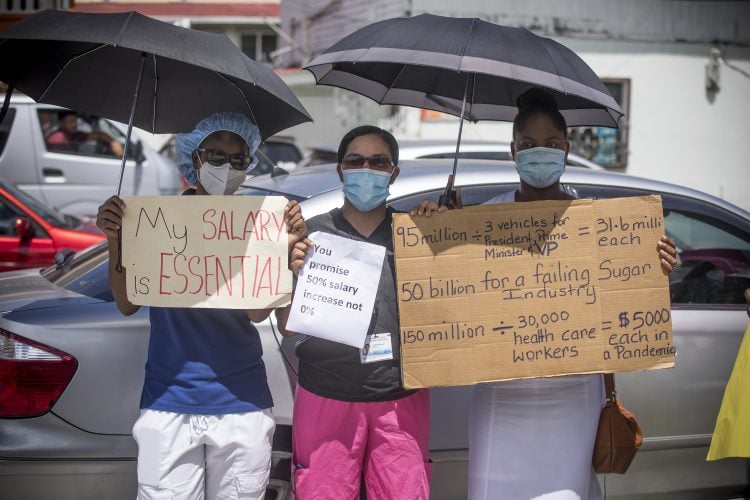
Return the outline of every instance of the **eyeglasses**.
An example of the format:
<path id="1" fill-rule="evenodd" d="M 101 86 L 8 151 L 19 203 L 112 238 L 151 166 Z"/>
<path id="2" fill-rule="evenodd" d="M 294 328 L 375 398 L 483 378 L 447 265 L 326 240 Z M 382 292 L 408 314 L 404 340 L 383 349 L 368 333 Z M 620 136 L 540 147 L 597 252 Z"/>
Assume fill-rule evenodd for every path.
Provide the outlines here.
<path id="1" fill-rule="evenodd" d="M 195 150 L 198 154 L 202 162 L 203 160 L 214 166 L 218 166 L 229 163 L 233 169 L 244 171 L 253 162 L 253 155 L 243 153 L 231 155 L 229 155 L 222 150 L 214 149 L 199 148 Z"/>
<path id="2" fill-rule="evenodd" d="M 356 154 L 343 157 L 341 164 L 344 169 L 354 169 L 363 168 L 366 162 L 371 169 L 379 171 L 390 172 L 394 165 L 391 159 L 385 155 L 377 155 L 369 157 L 366 157 Z"/>

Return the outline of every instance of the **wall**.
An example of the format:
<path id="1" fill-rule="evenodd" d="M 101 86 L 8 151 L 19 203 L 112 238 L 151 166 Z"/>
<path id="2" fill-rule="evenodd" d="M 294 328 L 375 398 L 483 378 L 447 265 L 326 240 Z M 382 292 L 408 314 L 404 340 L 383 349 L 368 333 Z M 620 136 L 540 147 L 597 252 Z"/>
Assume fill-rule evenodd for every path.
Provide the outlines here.
<path id="1" fill-rule="evenodd" d="M 313 75 L 304 69 L 294 71 L 283 71 L 280 75 L 312 116 L 315 122 L 301 124 L 283 131 L 278 135 L 292 136 L 300 146 L 307 147 L 332 146 L 337 147 L 340 139 L 347 131 L 356 126 L 364 124 L 378 124 L 380 120 L 388 114 L 389 107 L 382 107 L 373 101 L 352 92 L 328 86 L 316 86 Z"/>
<path id="2" fill-rule="evenodd" d="M 748 76 L 721 64 L 721 89 L 712 96 L 705 88 L 705 68 L 708 61 L 709 45 L 663 44 L 591 41 L 558 39 L 581 56 L 600 77 L 631 79 L 629 154 L 627 169 L 629 174 L 677 183 L 707 192 L 750 210 L 750 48 L 729 48 L 726 53 L 727 61 L 745 71 Z"/>
<path id="3" fill-rule="evenodd" d="M 627 78 L 631 81 L 629 116 L 629 155 L 626 170 L 629 174 L 677 183 L 702 190 L 750 210 L 750 63 L 750 2 L 714 1 L 652 1 L 574 0 L 563 2 L 548 0 L 425 0 L 390 0 L 374 3 L 360 0 L 285 0 L 281 3 L 283 23 L 289 27 L 289 15 L 294 15 L 298 26 L 303 13 L 309 17 L 304 44 L 313 55 L 355 29 L 377 19 L 427 11 L 439 14 L 467 17 L 476 16 L 502 24 L 523 26 L 556 39 L 576 52 L 603 78 Z M 402 138 L 451 139 L 456 137 L 458 125 L 457 119 L 428 123 L 413 119 L 418 111 L 406 111 L 403 125 L 397 131 Z M 318 122 L 304 136 L 336 141 L 342 132 L 341 119 L 325 115 L 324 97 L 310 110 Z M 720 41 L 726 60 L 741 70 L 737 71 L 721 64 L 721 89 L 713 94 L 706 91 L 705 76 L 710 50 L 716 40 Z M 465 139 L 510 140 L 510 124 L 482 122 L 463 126 Z M 373 123 L 378 110 L 368 103 L 351 108 L 350 117 Z M 295 92 L 304 92 L 301 87 L 294 87 Z"/>

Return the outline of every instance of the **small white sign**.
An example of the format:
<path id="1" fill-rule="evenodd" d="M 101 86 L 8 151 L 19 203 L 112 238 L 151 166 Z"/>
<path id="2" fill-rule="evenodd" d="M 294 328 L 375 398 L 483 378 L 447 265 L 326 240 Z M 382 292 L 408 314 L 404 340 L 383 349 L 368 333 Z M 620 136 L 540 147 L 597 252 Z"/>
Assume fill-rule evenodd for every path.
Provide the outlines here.
<path id="1" fill-rule="evenodd" d="M 308 255 L 304 266 L 300 271 L 294 294 L 291 313 L 287 323 L 288 330 L 342 343 L 361 349 L 364 345 L 375 301 L 385 254 L 385 247 L 353 240 L 321 232 L 315 232 L 308 237 L 315 245 Z"/>

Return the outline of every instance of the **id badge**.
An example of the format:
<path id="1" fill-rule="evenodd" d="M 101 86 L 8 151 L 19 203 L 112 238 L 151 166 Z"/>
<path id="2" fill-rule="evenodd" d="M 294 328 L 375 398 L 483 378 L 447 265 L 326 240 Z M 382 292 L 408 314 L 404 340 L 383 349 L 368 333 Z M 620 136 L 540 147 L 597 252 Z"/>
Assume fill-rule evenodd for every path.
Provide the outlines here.
<path id="1" fill-rule="evenodd" d="M 367 335 L 364 347 L 360 351 L 360 355 L 361 363 L 364 364 L 381 361 L 389 360 L 393 359 L 393 353 L 391 341 L 391 333 L 378 333 Z"/>

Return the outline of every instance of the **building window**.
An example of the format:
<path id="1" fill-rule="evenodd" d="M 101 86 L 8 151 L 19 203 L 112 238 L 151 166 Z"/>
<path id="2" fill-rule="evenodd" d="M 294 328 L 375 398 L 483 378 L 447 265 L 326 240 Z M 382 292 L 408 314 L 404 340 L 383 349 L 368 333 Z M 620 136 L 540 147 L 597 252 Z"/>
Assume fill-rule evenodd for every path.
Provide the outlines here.
<path id="1" fill-rule="evenodd" d="M 569 140 L 571 147 L 570 151 L 608 168 L 615 169 L 623 169 L 627 167 L 630 80 L 624 79 L 603 79 L 604 83 L 625 113 L 624 117 L 620 121 L 619 129 L 600 127 L 573 127 L 569 129 Z"/>
<path id="2" fill-rule="evenodd" d="M 276 48 L 277 42 L 275 34 L 257 32 L 255 33 L 246 33 L 241 35 L 241 50 L 249 57 L 260 62 L 271 62 L 271 54 Z"/>

